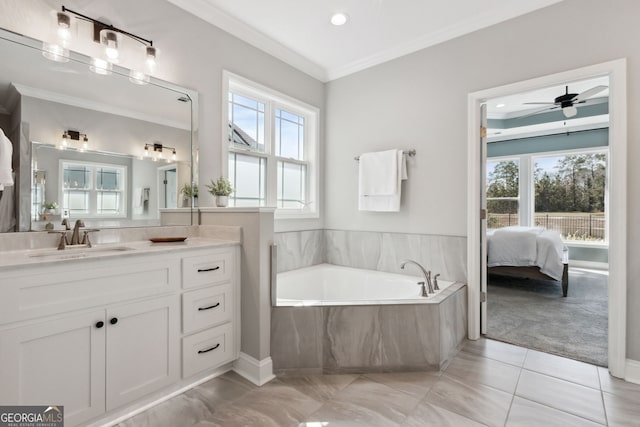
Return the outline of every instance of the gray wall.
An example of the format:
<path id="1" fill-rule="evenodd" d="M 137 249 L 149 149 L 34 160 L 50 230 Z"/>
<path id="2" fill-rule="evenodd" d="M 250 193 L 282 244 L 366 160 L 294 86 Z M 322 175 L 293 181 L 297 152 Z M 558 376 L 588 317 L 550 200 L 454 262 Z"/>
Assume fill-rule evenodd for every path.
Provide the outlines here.
<path id="1" fill-rule="evenodd" d="M 640 34 L 637 18 L 640 14 L 640 3 L 635 0 L 566 0 L 558 4 L 432 47 L 327 84 L 327 101 L 326 170 L 325 183 L 326 205 L 325 227 L 332 229 L 405 232 L 465 236 L 467 208 L 467 93 L 625 57 L 628 65 L 628 184 L 630 191 L 640 180 L 640 168 L 634 166 L 640 159 L 640 146 L 634 142 L 640 140 L 640 121 L 634 120 L 640 107 L 640 84 L 636 78 L 640 71 L 640 51 L 637 46 Z M 360 153 L 391 147 L 415 148 L 418 154 L 409 165 L 409 179 L 404 187 L 401 213 L 392 214 L 357 212 L 357 166 L 352 157 Z M 632 279 L 640 275 L 640 264 L 632 261 L 640 258 L 640 223 L 632 219 L 640 217 L 640 192 L 628 191 L 628 286 L 627 357 L 640 361 L 640 311 L 633 309 L 640 304 L 640 289 Z"/>

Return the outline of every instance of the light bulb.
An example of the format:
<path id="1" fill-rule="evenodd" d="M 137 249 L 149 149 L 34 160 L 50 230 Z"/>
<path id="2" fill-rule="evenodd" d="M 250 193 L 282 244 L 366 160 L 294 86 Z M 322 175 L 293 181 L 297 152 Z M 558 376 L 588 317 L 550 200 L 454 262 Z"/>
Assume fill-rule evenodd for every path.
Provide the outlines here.
<path id="1" fill-rule="evenodd" d="M 146 46 L 146 58 L 145 63 L 146 71 L 150 74 L 151 74 L 156 70 L 157 66 L 156 58 L 157 54 L 157 51 L 155 47 L 148 46 L 147 48 Z"/>
<path id="2" fill-rule="evenodd" d="M 69 134 L 68 136 L 67 132 L 64 132 L 62 137 L 61 144 L 62 149 L 63 149 L 68 146 Z"/>
<path id="3" fill-rule="evenodd" d="M 110 62 L 117 62 L 119 54 L 117 36 L 116 32 L 109 30 L 104 29 L 100 33 L 101 37 L 101 41 L 105 46 L 105 54 Z"/>
<path id="4" fill-rule="evenodd" d="M 562 108 L 563 114 L 568 118 L 573 117 L 577 115 L 577 108 L 574 106 L 568 106 Z"/>
<path id="5" fill-rule="evenodd" d="M 57 18 L 57 27 L 56 31 L 58 39 L 64 44 L 66 44 L 70 41 L 71 35 L 70 28 L 70 24 L 71 20 L 70 16 L 63 12 L 58 12 L 56 16 Z"/>
<path id="6" fill-rule="evenodd" d="M 172 153 L 172 160 L 176 160 L 177 156 L 176 154 L 176 150 L 174 149 Z"/>
<path id="7" fill-rule="evenodd" d="M 148 145 L 147 147 L 145 144 L 144 151 L 144 157 L 148 157 L 149 155 Z"/>
<path id="8" fill-rule="evenodd" d="M 88 137 L 85 135 L 83 139 L 83 141 L 82 145 L 83 151 L 87 149 L 88 147 Z"/>

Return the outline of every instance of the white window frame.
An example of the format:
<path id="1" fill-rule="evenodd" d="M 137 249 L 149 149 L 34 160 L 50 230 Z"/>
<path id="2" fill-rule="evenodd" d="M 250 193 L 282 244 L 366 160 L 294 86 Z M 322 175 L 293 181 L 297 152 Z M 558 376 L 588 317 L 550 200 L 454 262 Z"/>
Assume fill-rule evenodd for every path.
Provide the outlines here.
<path id="1" fill-rule="evenodd" d="M 306 219 L 319 218 L 320 207 L 319 200 L 319 109 L 289 96 L 232 73 L 224 70 L 222 82 L 222 130 L 221 135 L 222 145 L 222 175 L 228 177 L 228 157 L 230 152 L 259 157 L 266 158 L 266 207 L 276 207 L 274 215 L 276 219 Z M 256 100 L 265 104 L 265 153 L 232 146 L 228 140 L 229 132 L 228 128 L 229 106 L 228 95 L 230 91 Z M 286 158 L 275 155 L 275 127 L 273 121 L 275 114 L 275 109 L 282 109 L 288 112 L 304 117 L 305 121 L 304 144 L 304 160 Z M 298 209 L 288 208 L 277 208 L 277 161 L 284 161 L 297 164 L 305 164 L 307 168 L 306 192 L 308 204 L 305 208 Z"/>
<path id="2" fill-rule="evenodd" d="M 551 151 L 491 157 L 487 157 L 487 162 L 495 162 L 518 159 L 519 163 L 519 215 L 520 225 L 525 226 L 532 226 L 535 218 L 535 186 L 534 182 L 535 162 L 535 158 L 548 157 L 559 157 L 574 154 L 578 155 L 587 154 L 606 153 L 607 157 L 607 167 L 605 185 L 605 240 L 593 242 L 589 241 L 569 240 L 562 240 L 566 244 L 572 246 L 603 247 L 609 247 L 609 241 L 610 224 L 609 219 L 609 202 L 610 198 L 609 191 L 609 167 L 610 151 L 608 146 L 594 147 Z"/>
<path id="3" fill-rule="evenodd" d="M 125 165 L 101 163 L 64 159 L 59 159 L 58 199 L 61 207 L 63 206 L 64 194 L 64 170 L 65 164 L 70 165 L 74 165 L 85 166 L 91 168 L 91 186 L 89 190 L 89 213 L 85 214 L 81 214 L 83 218 L 98 219 L 126 218 L 128 214 L 128 200 L 127 185 L 128 167 Z M 102 191 L 96 189 L 96 170 L 99 168 L 113 168 L 122 170 L 122 192 L 121 190 L 123 210 L 118 214 L 97 214 L 97 194 Z M 73 211 L 69 213 L 73 216 Z"/>

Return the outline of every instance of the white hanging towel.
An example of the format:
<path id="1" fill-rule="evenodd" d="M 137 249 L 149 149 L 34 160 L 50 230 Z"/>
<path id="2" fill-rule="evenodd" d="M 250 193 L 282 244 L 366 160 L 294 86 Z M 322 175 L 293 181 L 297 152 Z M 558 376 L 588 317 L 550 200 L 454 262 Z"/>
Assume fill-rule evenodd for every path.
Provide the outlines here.
<path id="1" fill-rule="evenodd" d="M 407 179 L 406 162 L 402 150 L 393 150 L 379 152 L 365 153 L 360 156 L 359 167 L 359 201 L 358 206 L 360 211 L 397 212 L 400 210 L 401 192 L 401 180 Z"/>
<path id="2" fill-rule="evenodd" d="M 13 186 L 14 182 L 12 174 L 12 165 L 13 147 L 11 142 L 5 135 L 2 129 L 0 129 L 0 190 L 2 190 L 6 187 Z"/>

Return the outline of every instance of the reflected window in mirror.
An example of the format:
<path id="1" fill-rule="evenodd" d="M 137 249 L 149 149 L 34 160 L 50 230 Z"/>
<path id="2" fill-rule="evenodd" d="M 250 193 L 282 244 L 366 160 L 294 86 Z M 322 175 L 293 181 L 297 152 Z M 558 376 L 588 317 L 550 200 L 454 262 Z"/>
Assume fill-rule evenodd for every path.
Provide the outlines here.
<path id="1" fill-rule="evenodd" d="M 126 216 L 125 189 L 127 170 L 126 166 L 94 164 L 62 161 L 63 174 L 60 186 L 62 193 L 62 209 L 70 215 L 83 215 L 89 217 L 113 217 L 117 218 Z"/>

